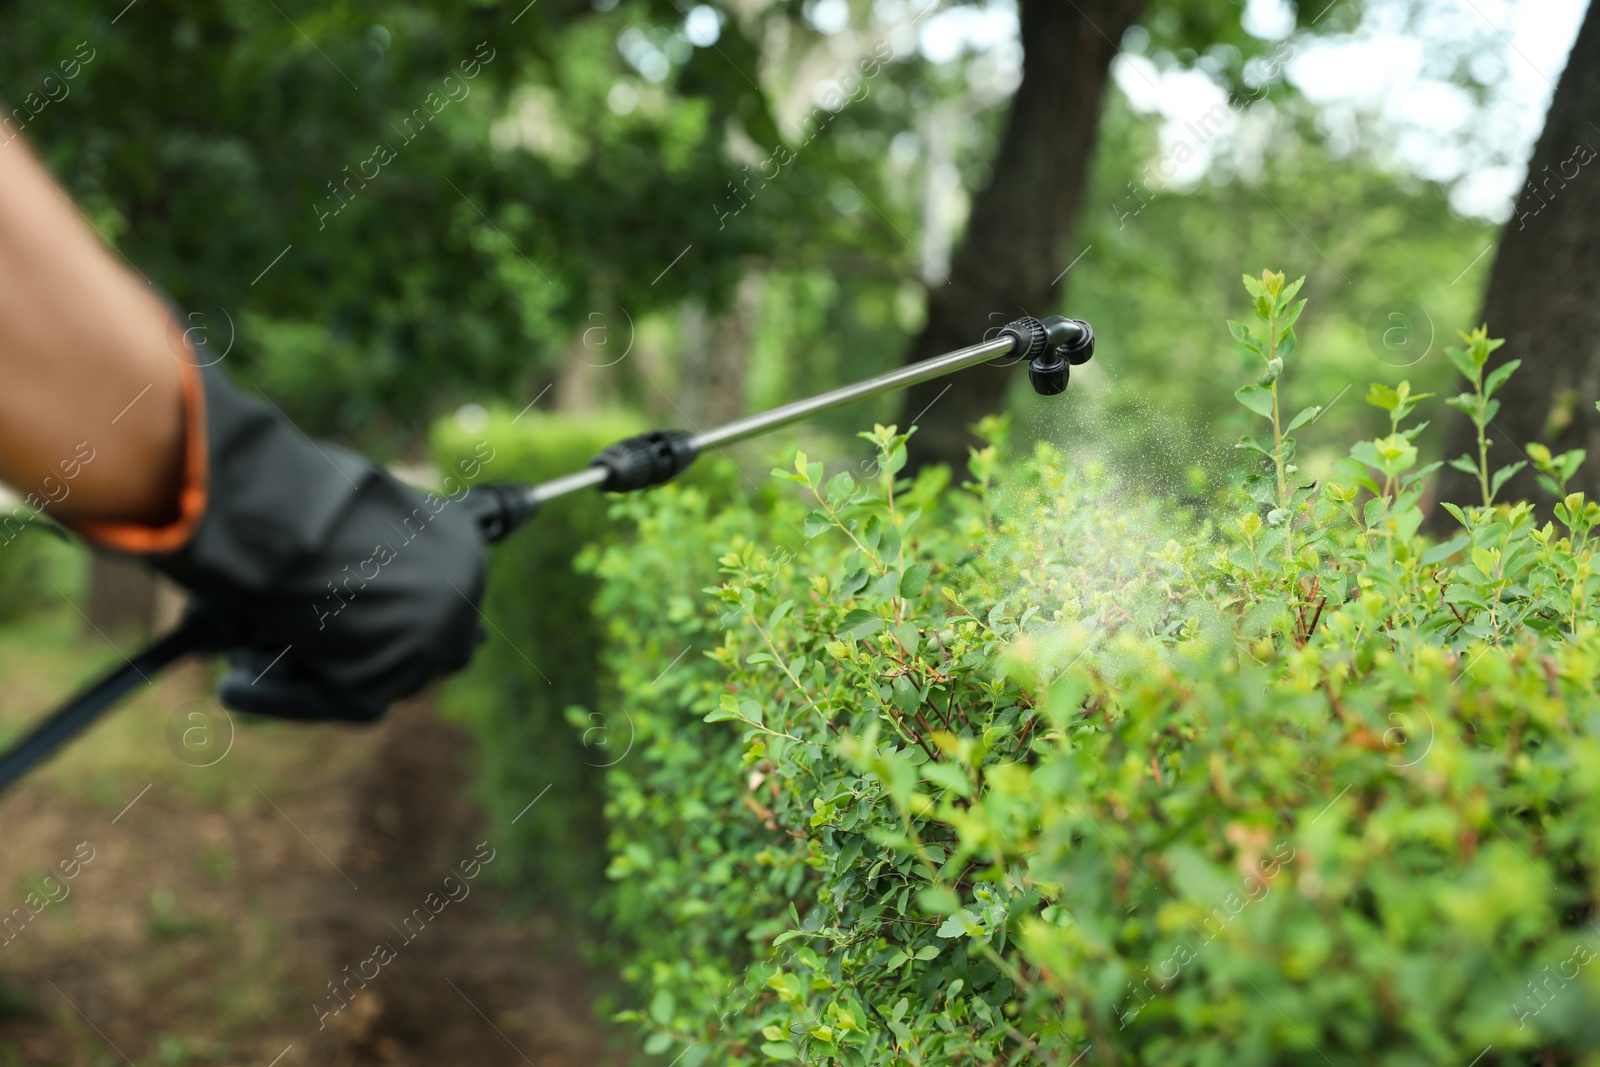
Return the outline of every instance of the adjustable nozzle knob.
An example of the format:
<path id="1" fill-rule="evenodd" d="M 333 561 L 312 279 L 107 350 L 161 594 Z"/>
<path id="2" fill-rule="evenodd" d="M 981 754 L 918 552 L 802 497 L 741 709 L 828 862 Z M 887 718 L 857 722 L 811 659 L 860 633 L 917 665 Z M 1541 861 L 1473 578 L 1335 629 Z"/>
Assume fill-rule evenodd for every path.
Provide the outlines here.
<path id="1" fill-rule="evenodd" d="M 1068 388 L 1071 366 L 1068 359 L 1052 351 L 1029 362 L 1029 379 L 1036 393 L 1042 396 L 1052 396 L 1061 394 Z"/>

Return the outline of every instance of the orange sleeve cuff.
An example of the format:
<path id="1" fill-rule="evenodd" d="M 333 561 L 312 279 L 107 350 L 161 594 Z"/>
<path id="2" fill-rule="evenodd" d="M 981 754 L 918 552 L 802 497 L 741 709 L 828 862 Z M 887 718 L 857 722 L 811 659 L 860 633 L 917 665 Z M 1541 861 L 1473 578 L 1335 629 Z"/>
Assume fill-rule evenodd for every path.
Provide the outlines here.
<path id="1" fill-rule="evenodd" d="M 179 359 L 185 425 L 182 481 L 178 499 L 178 517 L 170 523 L 157 527 L 128 522 L 79 520 L 70 524 L 75 531 L 98 546 L 129 554 L 142 555 L 175 551 L 187 543 L 197 528 L 206 508 L 208 479 L 207 440 L 203 383 L 199 368 L 187 359 Z"/>

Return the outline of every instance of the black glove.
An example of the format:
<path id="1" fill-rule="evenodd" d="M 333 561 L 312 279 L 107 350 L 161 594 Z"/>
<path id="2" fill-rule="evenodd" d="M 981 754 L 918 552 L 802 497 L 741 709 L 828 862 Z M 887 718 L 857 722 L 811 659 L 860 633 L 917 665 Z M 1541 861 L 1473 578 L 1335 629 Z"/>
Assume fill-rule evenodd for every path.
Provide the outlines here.
<path id="1" fill-rule="evenodd" d="M 231 670 L 219 686 L 222 703 L 235 710 L 300 719 L 372 720 L 431 680 L 464 667 L 481 637 L 478 608 L 483 586 L 485 544 L 462 497 L 437 497 L 404 485 L 361 456 L 337 445 L 312 442 L 275 410 L 240 393 L 217 368 L 202 370 L 208 470 L 205 510 L 192 538 L 177 551 L 148 557 L 147 562 L 196 594 L 229 631 Z"/>

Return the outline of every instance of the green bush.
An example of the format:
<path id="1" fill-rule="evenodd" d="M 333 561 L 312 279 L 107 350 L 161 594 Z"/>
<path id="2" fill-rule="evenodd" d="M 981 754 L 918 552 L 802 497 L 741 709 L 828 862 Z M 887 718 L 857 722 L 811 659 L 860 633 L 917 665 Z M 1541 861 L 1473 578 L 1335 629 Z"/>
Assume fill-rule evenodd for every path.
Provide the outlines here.
<path id="1" fill-rule="evenodd" d="M 600 634 L 589 608 L 597 589 L 592 576 L 575 572 L 572 563 L 581 548 L 604 533 L 606 503 L 594 494 L 578 494 L 550 503 L 527 529 L 491 549 L 488 591 L 484 605 L 486 638 L 471 669 L 446 687 L 444 711 L 465 721 L 475 738 L 483 767 L 482 790 L 506 862 L 496 865 L 497 876 L 526 899 L 585 906 L 599 883 L 605 863 L 599 768 L 606 760 L 604 736 L 568 726 L 568 708 L 595 707 Z M 432 452 L 442 473 L 464 475 L 472 482 L 540 482 L 581 469 L 606 445 L 641 429 L 631 415 L 556 416 L 531 411 L 519 416 L 495 411 L 481 430 L 445 420 L 435 426 Z"/>
<path id="2" fill-rule="evenodd" d="M 867 482 L 798 459 L 792 473 L 807 502 L 783 497 L 762 516 L 681 488 L 616 506 L 638 526 L 638 543 L 590 554 L 602 585 L 608 706 L 631 724 L 629 756 L 606 771 L 612 886 L 600 901 L 620 941 L 648 1051 L 682 1064 L 833 1063 L 1463 1064 L 1599 1062 L 1600 930 L 1593 923 L 1600 854 L 1600 651 L 1593 538 L 1600 507 L 1564 489 L 1582 456 L 1527 450 L 1560 502 L 1542 525 L 1528 503 L 1494 504 L 1503 475 L 1480 453 L 1457 461 L 1479 471 L 1483 500 L 1449 508 L 1461 531 L 1442 545 L 1419 536 L 1428 466 L 1419 466 L 1410 386 L 1375 385 L 1367 399 L 1390 414 L 1390 433 L 1353 447 L 1330 481 L 1312 482 L 1296 467 L 1294 433 L 1312 431 L 1320 411 L 1280 412 L 1278 382 L 1293 351 L 1297 285 L 1271 274 L 1247 280 L 1257 320 L 1231 326 L 1261 375 L 1238 396 L 1267 429 L 1240 442 L 1254 470 L 1206 516 L 1182 515 L 1116 485 L 1094 464 L 1041 445 L 1028 460 L 1001 462 L 999 422 L 962 491 L 897 480 L 905 438 L 879 428 L 880 473 Z M 1485 371 L 1494 344 L 1479 330 L 1449 356 L 1471 388 L 1449 402 L 1487 432 L 1507 370 Z"/>

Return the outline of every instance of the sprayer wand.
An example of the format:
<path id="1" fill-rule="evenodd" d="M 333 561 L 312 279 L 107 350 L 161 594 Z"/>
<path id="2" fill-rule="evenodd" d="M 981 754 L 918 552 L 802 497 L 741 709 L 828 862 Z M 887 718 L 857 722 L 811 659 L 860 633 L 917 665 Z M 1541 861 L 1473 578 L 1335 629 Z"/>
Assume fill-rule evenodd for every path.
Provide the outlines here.
<path id="1" fill-rule="evenodd" d="M 466 500 L 473 501 L 486 541 L 499 541 L 528 520 L 547 501 L 589 488 L 616 493 L 646 489 L 668 482 L 686 470 L 704 451 L 754 438 L 820 413 L 960 371 L 997 358 L 1028 363 L 1030 381 L 1039 395 L 1058 395 L 1067 388 L 1071 366 L 1085 364 L 1094 354 L 1094 335 L 1089 323 L 1057 316 L 1045 319 L 1021 318 L 1002 328 L 992 340 L 916 363 L 821 394 L 738 419 L 704 431 L 657 430 L 610 445 L 583 470 L 539 485 L 492 484 L 475 487 Z"/>
<path id="2" fill-rule="evenodd" d="M 1067 388 L 1071 367 L 1087 362 L 1094 354 L 1094 333 L 1087 322 L 1061 317 L 1018 319 L 1000 330 L 992 340 L 702 431 L 658 430 L 610 445 L 582 471 L 537 485 L 491 484 L 474 487 L 461 502 L 472 511 L 487 542 L 499 542 L 531 518 L 544 503 L 590 487 L 606 492 L 630 492 L 664 484 L 683 472 L 706 450 L 750 439 L 825 411 L 953 373 L 995 359 L 1028 363 L 1031 385 L 1039 395 L 1058 395 Z M 0 791 L 6 788 L 69 741 L 133 689 L 188 653 L 227 651 L 229 626 L 197 598 L 178 627 L 63 704 L 0 757 Z"/>

